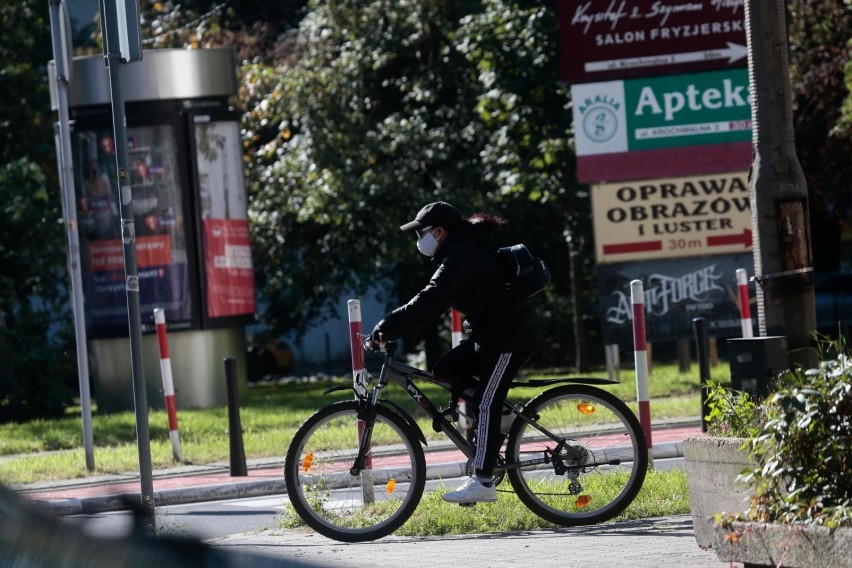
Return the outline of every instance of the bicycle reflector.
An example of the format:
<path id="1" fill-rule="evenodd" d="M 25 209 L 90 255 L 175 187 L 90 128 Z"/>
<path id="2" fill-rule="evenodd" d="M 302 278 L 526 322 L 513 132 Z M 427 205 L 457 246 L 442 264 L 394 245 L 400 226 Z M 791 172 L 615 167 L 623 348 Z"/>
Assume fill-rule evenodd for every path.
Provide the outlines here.
<path id="1" fill-rule="evenodd" d="M 312 452 L 311 452 L 304 457 L 302 464 L 302 468 L 304 472 L 308 472 L 311 469 L 314 457 Z"/>
<path id="2" fill-rule="evenodd" d="M 596 409 L 594 405 L 590 403 L 586 402 L 580 402 L 577 406 L 579 413 L 586 415 L 590 415 L 594 413 Z"/>
<path id="3" fill-rule="evenodd" d="M 387 484 L 386 486 L 386 490 L 387 494 L 391 494 L 393 493 L 395 489 L 396 483 L 395 479 L 390 479 Z"/>
<path id="4" fill-rule="evenodd" d="M 590 505 L 592 501 L 591 497 L 587 495 L 580 495 L 575 501 L 574 506 L 577 508 L 584 508 Z"/>

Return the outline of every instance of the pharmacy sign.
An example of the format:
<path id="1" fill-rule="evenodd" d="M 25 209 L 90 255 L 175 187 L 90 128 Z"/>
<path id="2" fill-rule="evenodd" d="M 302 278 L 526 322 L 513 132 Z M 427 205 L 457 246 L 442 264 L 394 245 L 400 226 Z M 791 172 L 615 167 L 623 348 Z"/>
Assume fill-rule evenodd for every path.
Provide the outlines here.
<path id="1" fill-rule="evenodd" d="M 747 69 L 731 69 L 704 73 L 572 85 L 573 112 L 579 180 L 583 182 L 609 181 L 747 169 L 751 156 L 751 112 Z"/>

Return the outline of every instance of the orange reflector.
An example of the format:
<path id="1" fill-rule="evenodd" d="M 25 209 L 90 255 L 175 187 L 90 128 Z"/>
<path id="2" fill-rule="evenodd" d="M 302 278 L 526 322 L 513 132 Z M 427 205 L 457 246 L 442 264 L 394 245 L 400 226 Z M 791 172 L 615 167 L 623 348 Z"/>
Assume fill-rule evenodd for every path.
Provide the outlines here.
<path id="1" fill-rule="evenodd" d="M 590 505 L 592 501 L 591 497 L 587 495 L 581 495 L 575 500 L 574 506 L 578 508 L 582 508 L 586 507 Z"/>
<path id="2" fill-rule="evenodd" d="M 593 414 L 596 409 L 594 405 L 590 403 L 584 402 L 580 402 L 577 406 L 578 410 L 581 414 L 588 415 Z"/>
<path id="3" fill-rule="evenodd" d="M 302 468 L 304 472 L 308 472 L 311 469 L 313 461 L 314 458 L 313 453 L 308 453 L 304 458 L 302 464 Z"/>
<path id="4" fill-rule="evenodd" d="M 393 493 L 395 489 L 396 483 L 395 479 L 390 479 L 387 484 L 386 487 L 386 491 L 389 495 Z"/>

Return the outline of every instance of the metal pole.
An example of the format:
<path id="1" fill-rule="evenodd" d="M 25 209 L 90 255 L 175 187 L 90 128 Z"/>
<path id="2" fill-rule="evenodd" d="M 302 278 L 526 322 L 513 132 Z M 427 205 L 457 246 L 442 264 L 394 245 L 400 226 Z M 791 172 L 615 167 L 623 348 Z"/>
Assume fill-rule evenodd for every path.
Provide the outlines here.
<path id="1" fill-rule="evenodd" d="M 50 0 L 49 4 L 55 72 L 57 101 L 59 120 L 56 124 L 56 146 L 59 163 L 60 183 L 62 191 L 62 204 L 68 242 L 68 263 L 75 334 L 79 388 L 80 394 L 84 450 L 87 471 L 95 470 L 90 387 L 82 278 L 80 263 L 80 251 L 70 135 L 67 87 L 70 71 L 67 67 L 73 64 L 69 45 L 63 45 L 63 24 L 69 33 L 70 26 L 62 22 L 61 17 L 66 14 L 60 14 L 61 0 Z"/>
<path id="2" fill-rule="evenodd" d="M 225 373 L 228 399 L 229 433 L 230 451 L 230 473 L 231 477 L 240 476 L 247 476 L 247 468 L 242 433 L 238 396 L 238 384 L 236 370 L 236 359 L 232 357 L 224 358 Z"/>
<path id="3" fill-rule="evenodd" d="M 699 364 L 699 368 L 701 391 L 701 424 L 702 432 L 707 432 L 707 425 L 705 418 L 709 413 L 707 390 L 707 384 L 710 379 L 710 368 L 709 345 L 706 322 L 705 317 L 693 318 L 697 357 Z"/>
<path id="4" fill-rule="evenodd" d="M 141 347 L 141 321 L 138 271 L 135 246 L 136 242 L 132 203 L 132 195 L 127 166 L 129 161 L 128 156 L 125 110 L 119 75 L 121 59 L 119 44 L 117 16 L 112 2 L 100 0 L 101 17 L 104 34 L 105 62 L 108 69 L 112 104 L 112 111 L 119 189 L 122 239 L 123 245 L 131 359 L 131 371 L 134 393 L 142 503 L 143 508 L 154 509 L 154 500 L 147 399 Z"/>

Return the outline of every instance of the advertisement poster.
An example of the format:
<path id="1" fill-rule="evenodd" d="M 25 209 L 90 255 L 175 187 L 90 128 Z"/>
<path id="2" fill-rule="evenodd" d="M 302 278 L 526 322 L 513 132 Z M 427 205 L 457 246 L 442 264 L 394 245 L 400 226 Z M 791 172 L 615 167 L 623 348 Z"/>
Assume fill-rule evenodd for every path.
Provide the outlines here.
<path id="1" fill-rule="evenodd" d="M 239 126 L 238 122 L 212 122 L 199 115 L 195 120 L 195 130 L 202 225 L 202 240 L 204 268 L 206 279 L 206 294 L 207 316 L 213 318 L 255 314 L 256 308 L 253 267 L 249 235 L 247 204 L 242 167 L 242 153 L 240 143 Z"/>
<path id="2" fill-rule="evenodd" d="M 596 255 L 598 263 L 607 263 L 716 254 L 751 252 L 752 246 L 751 213 L 749 199 L 748 172 L 733 173 L 594 185 L 591 192 Z"/>
<path id="3" fill-rule="evenodd" d="M 562 78 L 569 83 L 580 83 L 622 78 L 693 72 L 747 65 L 747 57 L 744 0 L 724 0 L 672 3 L 644 0 L 557 0 Z"/>
<path id="4" fill-rule="evenodd" d="M 579 181 L 587 183 L 632 180 L 745 170 L 750 166 L 752 136 L 748 73 L 746 69 L 732 69 L 704 73 L 592 83 L 572 86 L 573 112 Z"/>
<path id="5" fill-rule="evenodd" d="M 192 315 L 184 222 L 177 161 L 179 153 L 172 128 L 169 124 L 128 128 L 128 151 L 140 294 L 140 308 L 143 323 L 153 321 L 153 308 L 163 308 L 170 328 L 190 327 Z M 123 247 L 120 236 L 120 218 L 117 194 L 115 146 L 111 130 L 84 130 L 74 134 L 75 163 L 79 164 L 77 173 L 78 212 L 87 324 L 95 337 L 127 333 L 128 319 Z"/>
<path id="6" fill-rule="evenodd" d="M 752 276 L 754 271 L 754 263 L 752 254 L 744 254 L 604 265 L 598 265 L 598 281 L 602 336 L 606 344 L 632 345 L 632 308 L 629 283 L 636 279 L 643 281 L 646 319 L 646 337 L 649 342 L 655 342 L 694 338 L 693 318 L 706 318 L 708 334 L 712 337 L 740 337 L 741 333 L 736 276 L 736 269 L 743 268 Z M 750 295 L 754 297 L 753 285 Z"/>

